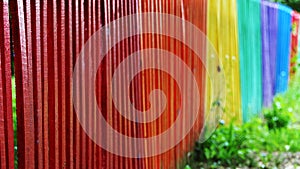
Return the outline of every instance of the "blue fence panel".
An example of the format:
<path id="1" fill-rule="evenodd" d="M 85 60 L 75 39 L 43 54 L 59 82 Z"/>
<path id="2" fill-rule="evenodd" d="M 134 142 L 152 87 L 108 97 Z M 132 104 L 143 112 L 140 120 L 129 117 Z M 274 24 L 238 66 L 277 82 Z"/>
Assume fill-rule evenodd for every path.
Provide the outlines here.
<path id="1" fill-rule="evenodd" d="M 282 93 L 286 91 L 288 86 L 289 72 L 289 63 L 291 36 L 291 27 L 292 17 L 291 12 L 292 14 L 292 9 L 286 6 L 282 5 L 279 4 L 278 7 L 279 11 L 278 12 L 278 35 L 277 52 L 276 73 L 276 93 Z"/>

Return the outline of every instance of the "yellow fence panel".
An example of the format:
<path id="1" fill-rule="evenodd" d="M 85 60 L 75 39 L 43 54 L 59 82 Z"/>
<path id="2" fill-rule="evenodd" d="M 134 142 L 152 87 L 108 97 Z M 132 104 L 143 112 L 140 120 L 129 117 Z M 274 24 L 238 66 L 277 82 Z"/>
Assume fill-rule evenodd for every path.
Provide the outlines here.
<path id="1" fill-rule="evenodd" d="M 224 113 L 222 118 L 226 123 L 230 123 L 232 120 L 237 123 L 241 123 L 242 119 L 240 95 L 240 84 L 239 63 L 237 29 L 237 19 L 236 0 L 211 0 L 208 1 L 207 28 L 207 35 L 210 42 L 214 45 L 217 52 L 223 64 L 225 72 L 225 77 L 226 81 L 224 85 L 226 85 L 226 104 L 224 108 Z M 210 87 L 206 87 L 206 97 L 207 103 L 211 98 L 211 91 Z M 210 112 L 209 107 L 211 107 L 206 103 L 206 111 L 207 115 Z M 210 86 L 209 77 L 207 76 L 208 80 L 206 86 Z M 208 69 L 216 69 L 210 66 L 210 63 L 208 63 Z M 211 57 L 209 49 L 206 56 Z"/>

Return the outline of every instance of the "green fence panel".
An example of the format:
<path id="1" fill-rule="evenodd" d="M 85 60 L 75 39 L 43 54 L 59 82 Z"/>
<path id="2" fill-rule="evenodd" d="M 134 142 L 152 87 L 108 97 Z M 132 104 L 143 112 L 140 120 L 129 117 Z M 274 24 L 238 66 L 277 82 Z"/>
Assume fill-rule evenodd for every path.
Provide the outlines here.
<path id="1" fill-rule="evenodd" d="M 248 121 L 252 117 L 260 113 L 262 106 L 262 71 L 261 64 L 262 60 L 261 43 L 261 31 L 260 0 L 237 0 L 238 4 L 238 24 L 239 44 L 240 66 L 241 93 L 242 97 L 242 102 L 243 122 Z"/>

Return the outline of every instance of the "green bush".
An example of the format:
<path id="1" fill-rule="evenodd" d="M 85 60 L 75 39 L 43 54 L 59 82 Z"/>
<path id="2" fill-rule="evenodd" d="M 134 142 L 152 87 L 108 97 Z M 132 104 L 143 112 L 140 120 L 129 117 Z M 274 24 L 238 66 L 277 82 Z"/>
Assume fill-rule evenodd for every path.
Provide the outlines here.
<path id="1" fill-rule="evenodd" d="M 278 2 L 289 6 L 293 9 L 299 12 L 300 12 L 300 0 L 271 0 L 274 2 Z"/>
<path id="2" fill-rule="evenodd" d="M 300 2 L 300 0 L 272 0 L 276 2 L 285 3 L 285 4 L 288 3 L 293 3 Z"/>
<path id="3" fill-rule="evenodd" d="M 251 121 L 240 126 L 231 124 L 228 126 L 220 126 L 208 140 L 204 143 L 197 142 L 194 150 L 189 154 L 188 163 L 192 168 L 219 168 L 220 166 L 225 167 L 241 167 L 246 166 L 255 168 L 259 167 L 259 163 L 264 163 L 266 164 L 272 161 L 277 165 L 276 158 L 271 154 L 274 152 L 300 152 L 300 145 L 297 143 L 300 139 L 300 130 L 288 127 L 284 127 L 279 130 L 269 130 L 267 122 L 259 118 L 256 118 Z"/>
<path id="4" fill-rule="evenodd" d="M 272 107 L 263 111 L 264 118 L 254 118 L 249 122 L 242 125 L 236 125 L 232 124 L 228 125 L 220 125 L 209 139 L 204 143 L 197 142 L 193 151 L 189 153 L 187 160 L 186 160 L 190 168 L 208 168 L 233 167 L 246 166 L 256 168 L 264 168 L 272 163 L 276 168 L 281 162 L 281 160 L 274 156 L 273 153 L 288 152 L 300 152 L 300 143 L 299 145 L 300 136 L 300 71 L 298 73 L 292 76 L 290 82 L 288 91 L 275 97 Z"/>
<path id="5" fill-rule="evenodd" d="M 228 126 L 220 126 L 209 139 L 205 143 L 201 143 L 197 142 L 194 151 L 191 156 L 192 161 L 205 162 L 205 164 L 199 163 L 197 167 L 193 166 L 195 168 L 199 167 L 203 167 L 207 168 L 208 166 L 211 168 L 218 168 L 218 166 L 239 166 L 239 164 L 247 164 L 247 166 L 255 166 L 254 162 L 250 156 L 255 152 L 247 147 L 247 133 L 244 129 L 248 130 L 249 129 L 242 126 L 236 126 L 232 124 Z"/>
<path id="6" fill-rule="evenodd" d="M 276 97 L 273 104 L 273 108 L 269 110 L 265 110 L 264 117 L 266 121 L 267 125 L 270 130 L 279 129 L 287 127 L 290 122 L 291 122 L 291 118 L 292 114 L 287 110 L 285 108 L 282 100 L 285 98 L 281 97 Z"/>

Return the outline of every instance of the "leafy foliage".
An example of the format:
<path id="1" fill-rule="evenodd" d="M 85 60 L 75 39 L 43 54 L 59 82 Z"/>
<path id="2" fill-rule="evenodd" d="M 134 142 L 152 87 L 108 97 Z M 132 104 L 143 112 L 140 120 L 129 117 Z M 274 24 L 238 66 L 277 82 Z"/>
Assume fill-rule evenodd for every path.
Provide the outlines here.
<path id="1" fill-rule="evenodd" d="M 17 123 L 16 106 L 16 92 L 15 81 L 15 77 L 12 77 L 12 103 L 13 117 L 13 121 L 14 137 L 14 162 L 15 168 L 18 168 L 18 158 L 17 153 L 18 155 L 17 142 Z"/>
<path id="2" fill-rule="evenodd" d="M 209 140 L 202 144 L 200 143 L 196 143 L 196 147 L 194 152 L 194 156 L 195 160 L 200 161 L 205 161 L 212 162 L 211 166 L 216 166 L 220 164 L 224 166 L 237 166 L 241 163 L 247 163 L 250 165 L 251 161 L 248 161 L 248 157 L 249 151 L 245 145 L 246 137 L 245 133 L 241 127 L 235 126 L 232 124 L 229 126 L 223 126 L 217 129 L 217 131 L 213 134 Z"/>
<path id="3" fill-rule="evenodd" d="M 190 153 L 188 163 L 193 168 L 219 168 L 220 166 L 229 167 L 240 167 L 244 166 L 253 167 L 258 167 L 260 161 L 267 163 L 271 160 L 274 160 L 272 153 L 277 151 L 282 152 L 300 152 L 300 145 L 298 145 L 298 140 L 300 140 L 300 130 L 292 128 L 284 127 L 279 130 L 270 130 L 266 122 L 259 118 L 255 118 L 250 122 L 240 126 L 231 124 L 228 126 L 220 126 L 211 137 L 211 138 L 202 144 L 197 142 L 194 151 Z"/>
<path id="4" fill-rule="evenodd" d="M 276 2 L 285 3 L 286 4 L 287 3 L 291 3 L 300 2 L 300 0 L 272 0 Z"/>
<path id="5" fill-rule="evenodd" d="M 284 99 L 281 97 L 277 97 L 274 102 L 273 104 L 273 108 L 270 110 L 266 110 L 264 114 L 264 118 L 266 119 L 267 125 L 270 130 L 279 129 L 287 127 L 291 119 L 292 114 L 288 110 L 284 110 L 282 106 L 281 105 L 282 101 L 278 101 Z"/>
<path id="6" fill-rule="evenodd" d="M 300 0 L 271 0 L 274 2 L 278 2 L 289 6 L 293 9 L 299 12 L 300 12 Z"/>
<path id="7" fill-rule="evenodd" d="M 194 150 L 189 154 L 187 162 L 191 168 L 220 168 L 220 166 L 227 167 L 236 167 L 245 166 L 257 168 L 265 168 L 272 163 L 276 166 L 280 165 L 281 160 L 273 155 L 273 153 L 288 152 L 300 152 L 300 143 L 299 145 L 300 136 L 300 71 L 298 73 L 292 76 L 288 91 L 275 97 L 272 107 L 263 111 L 264 118 L 254 118 L 249 122 L 242 125 L 235 125 L 232 123 L 229 125 L 224 125 L 220 123 L 220 125 L 211 137 L 204 143 L 197 142 Z"/>

